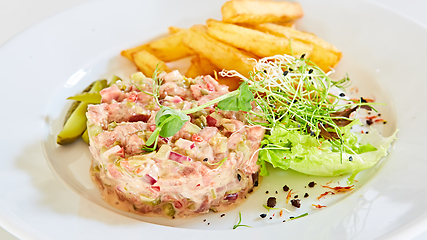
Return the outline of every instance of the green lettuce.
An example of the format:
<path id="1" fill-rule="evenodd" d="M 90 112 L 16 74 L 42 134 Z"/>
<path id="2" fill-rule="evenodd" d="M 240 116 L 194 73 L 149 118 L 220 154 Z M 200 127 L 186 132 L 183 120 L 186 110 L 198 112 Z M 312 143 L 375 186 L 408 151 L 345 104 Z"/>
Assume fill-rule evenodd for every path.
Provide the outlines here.
<path id="1" fill-rule="evenodd" d="M 383 137 L 376 129 L 371 128 L 368 135 L 350 131 L 351 127 L 357 124 L 361 125 L 360 121 L 357 120 L 341 129 L 342 135 L 341 139 L 343 144 L 341 145 L 339 140 L 331 141 L 316 137 L 300 131 L 288 126 L 287 128 L 282 125 L 278 125 L 270 131 L 270 134 L 266 135 L 261 143 L 262 147 L 259 153 L 258 163 L 261 167 L 261 176 L 269 176 L 266 166 L 266 161 L 276 168 L 280 168 L 284 170 L 291 169 L 305 174 L 319 176 L 335 176 L 352 173 L 354 174 L 373 166 L 383 157 L 387 155 L 387 151 L 391 143 L 395 139 L 396 131 L 391 137 Z"/>

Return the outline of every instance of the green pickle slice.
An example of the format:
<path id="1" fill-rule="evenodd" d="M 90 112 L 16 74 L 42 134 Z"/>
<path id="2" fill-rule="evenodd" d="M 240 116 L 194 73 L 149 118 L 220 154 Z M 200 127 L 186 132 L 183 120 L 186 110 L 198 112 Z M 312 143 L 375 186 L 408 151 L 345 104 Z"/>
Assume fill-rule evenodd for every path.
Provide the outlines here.
<path id="1" fill-rule="evenodd" d="M 79 138 L 83 134 L 86 129 L 86 120 L 87 122 L 86 114 L 88 103 L 84 102 L 80 102 L 80 103 L 70 115 L 65 124 L 63 128 L 57 137 L 57 143 L 61 145 L 68 144 L 73 142 Z M 107 86 L 107 80 L 100 80 L 96 81 L 88 92 L 90 93 L 94 93 L 98 92 Z"/>
<path id="2" fill-rule="evenodd" d="M 79 106 L 80 102 L 78 101 L 74 101 L 67 112 L 64 123 L 65 126 L 65 124 L 71 115 L 78 106 Z M 93 86 L 95 82 L 92 83 L 83 90 L 82 93 L 86 93 L 89 92 L 89 91 Z"/>
<path id="3" fill-rule="evenodd" d="M 75 95 L 66 99 L 71 100 L 73 100 L 81 102 L 83 102 L 91 104 L 97 104 L 101 103 L 101 96 L 99 92 L 85 92 L 87 93 L 83 93 Z"/>
<path id="4" fill-rule="evenodd" d="M 82 135 L 82 139 L 84 140 L 84 143 L 85 141 L 88 145 L 89 143 L 88 129 L 86 129 Z"/>

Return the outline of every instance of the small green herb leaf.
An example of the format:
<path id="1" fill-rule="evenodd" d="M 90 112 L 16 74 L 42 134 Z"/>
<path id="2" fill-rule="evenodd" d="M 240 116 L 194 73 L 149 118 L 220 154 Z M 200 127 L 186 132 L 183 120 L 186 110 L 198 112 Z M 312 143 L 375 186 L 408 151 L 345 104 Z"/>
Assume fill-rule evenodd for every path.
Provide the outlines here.
<path id="1" fill-rule="evenodd" d="M 233 111 L 237 111 L 241 110 L 242 111 L 249 112 L 252 108 L 251 103 L 254 99 L 253 93 L 251 92 L 247 83 L 243 82 L 238 89 L 239 93 L 238 95 L 230 97 L 219 102 L 218 104 L 218 108 L 224 110 Z"/>
<path id="2" fill-rule="evenodd" d="M 163 137 L 170 137 L 174 135 L 176 133 L 183 127 L 186 122 L 190 120 L 189 116 L 179 111 L 172 109 L 168 107 L 162 106 L 160 111 L 156 114 L 155 122 L 157 128 L 161 128 L 159 132 L 159 135 Z"/>
<path id="3" fill-rule="evenodd" d="M 210 164 L 212 163 L 206 162 L 210 165 L 213 166 L 218 165 L 218 168 L 221 167 L 222 164 L 226 161 L 228 157 L 223 158 L 221 161 L 220 161 L 216 163 Z"/>
<path id="4" fill-rule="evenodd" d="M 305 214 L 302 214 L 296 217 L 292 218 L 288 219 L 290 220 L 293 220 L 304 217 L 308 215 L 308 213 L 303 213 Z"/>
<path id="5" fill-rule="evenodd" d="M 270 210 L 278 210 L 281 208 L 273 208 L 266 206 L 268 205 L 263 204 L 263 207 L 267 209 L 269 213 Z"/>
<path id="6" fill-rule="evenodd" d="M 164 137 L 168 137 L 172 136 L 182 128 L 185 123 L 189 120 L 189 117 L 181 112 L 175 110 L 168 107 L 162 106 L 160 111 L 156 114 L 156 118 L 155 120 L 156 124 L 156 128 L 153 132 L 151 136 L 150 136 L 142 150 L 149 152 L 156 150 L 157 146 L 158 138 L 160 136 Z M 151 145 L 153 147 L 147 147 Z"/>
<path id="7" fill-rule="evenodd" d="M 250 227 L 251 229 L 251 226 L 246 225 L 242 225 L 241 222 L 242 218 L 241 220 L 241 214 L 239 211 L 239 220 L 237 224 L 233 226 L 233 229 L 236 229 L 238 227 L 242 227 L 240 226 L 245 227 Z"/>
<path id="8" fill-rule="evenodd" d="M 146 146 L 150 146 L 155 143 L 159 135 L 159 133 L 161 129 L 162 128 L 156 128 L 149 138 L 146 142 Z"/>

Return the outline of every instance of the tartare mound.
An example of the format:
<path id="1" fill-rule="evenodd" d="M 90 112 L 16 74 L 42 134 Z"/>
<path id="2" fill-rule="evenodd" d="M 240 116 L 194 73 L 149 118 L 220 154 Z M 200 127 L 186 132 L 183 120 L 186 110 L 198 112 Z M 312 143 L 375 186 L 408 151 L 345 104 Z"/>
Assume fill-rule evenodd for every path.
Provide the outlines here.
<path id="1" fill-rule="evenodd" d="M 190 119 L 177 134 L 168 138 L 159 137 L 157 150 L 147 153 L 143 149 L 147 140 L 156 128 L 155 115 L 160 109 L 151 95 L 154 81 L 148 77 L 130 84 L 119 83 L 101 91 L 102 103 L 98 105 L 90 105 L 87 113 L 90 144 L 90 150 L 93 156 L 91 171 L 93 178 L 99 185 L 105 201 L 125 211 L 146 215 L 185 218 L 213 211 L 224 211 L 237 205 L 258 183 L 259 166 L 257 165 L 258 149 L 264 134 L 264 128 L 247 124 L 247 117 L 255 118 L 243 112 L 215 110 L 214 105 L 189 115 Z M 229 92 L 227 86 L 218 84 L 216 80 L 209 76 L 199 77 L 192 79 L 184 78 L 175 71 L 167 74 L 163 73 L 158 77 L 163 80 L 159 92 L 161 105 L 180 110 L 184 110 L 198 106 Z"/>

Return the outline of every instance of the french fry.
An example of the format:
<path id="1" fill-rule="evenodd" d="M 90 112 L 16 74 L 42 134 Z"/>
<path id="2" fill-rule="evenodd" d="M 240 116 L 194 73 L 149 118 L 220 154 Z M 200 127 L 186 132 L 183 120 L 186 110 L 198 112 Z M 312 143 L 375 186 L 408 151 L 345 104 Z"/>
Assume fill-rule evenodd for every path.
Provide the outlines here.
<path id="1" fill-rule="evenodd" d="M 228 1 L 223 5 L 221 9 L 222 13 L 222 21 L 230 23 L 244 23 L 253 24 L 271 22 L 283 22 L 295 20 L 303 16 L 303 11 L 301 7 L 298 3 L 285 2 L 267 1 Z"/>
<path id="2" fill-rule="evenodd" d="M 174 27 L 176 26 L 170 26 L 168 29 L 169 34 L 172 34 L 185 30 L 184 28 Z"/>
<path id="3" fill-rule="evenodd" d="M 342 54 L 335 46 L 331 44 L 311 33 L 302 32 L 292 28 L 269 23 L 254 25 L 253 27 L 258 30 L 269 33 L 276 36 L 290 38 L 314 45 L 313 46 L 313 50 L 310 56 L 311 61 L 317 64 L 323 71 L 328 72 L 331 68 L 335 67 L 341 58 Z"/>
<path id="4" fill-rule="evenodd" d="M 194 52 L 184 44 L 183 44 L 182 40 L 188 32 L 188 30 L 183 30 L 163 38 L 158 39 L 151 42 L 147 46 L 150 52 L 162 61 L 167 62 L 174 61 L 186 57 L 190 56 L 194 54 Z"/>
<path id="5" fill-rule="evenodd" d="M 200 33 L 207 34 L 208 31 L 206 26 L 201 24 L 195 24 L 197 25 L 193 25 L 191 28 L 191 30 L 192 30 L 196 31 Z"/>
<path id="6" fill-rule="evenodd" d="M 240 85 L 242 81 L 240 78 L 236 77 L 224 77 L 218 76 L 218 83 L 220 84 L 229 86 L 229 91 L 233 91 L 239 88 Z"/>
<path id="7" fill-rule="evenodd" d="M 205 33 L 195 28 L 190 28 L 190 32 L 183 40 L 185 44 L 189 47 L 195 52 L 204 57 L 208 59 L 215 65 L 221 69 L 233 69 L 245 76 L 249 76 L 249 72 L 252 71 L 253 66 L 255 62 L 248 60 L 249 56 L 245 54 L 238 49 L 221 42 L 209 36 Z"/>
<path id="8" fill-rule="evenodd" d="M 215 78 L 216 78 L 219 83 L 222 84 L 229 86 L 229 90 L 231 91 L 236 90 L 239 86 L 241 82 L 241 79 L 237 77 L 221 77 L 219 73 L 221 70 L 216 66 L 211 63 L 210 60 L 202 56 L 197 55 L 192 58 L 191 63 L 192 63 L 186 74 L 186 76 L 192 78 L 196 78 L 197 76 L 210 75 Z"/>
<path id="9" fill-rule="evenodd" d="M 222 70 L 212 64 L 212 62 L 208 59 L 202 56 L 196 55 L 191 60 L 191 64 L 186 74 L 185 73 L 186 76 L 191 78 L 195 78 L 198 76 L 205 75 L 209 75 L 214 76 L 214 71 L 218 72 Z"/>
<path id="10" fill-rule="evenodd" d="M 157 57 L 146 50 L 142 50 L 133 54 L 133 58 L 134 62 L 137 67 L 145 76 L 150 77 L 151 77 L 157 66 L 161 60 L 157 58 Z M 164 63 L 163 65 L 159 65 L 160 69 L 160 71 L 163 71 L 170 72 L 170 71 Z"/>
<path id="11" fill-rule="evenodd" d="M 143 44 L 145 45 L 142 45 L 129 49 L 121 51 L 121 55 L 127 58 L 131 61 L 133 61 L 133 54 L 140 51 L 149 49 L 147 48 L 147 44 Z"/>
<path id="12" fill-rule="evenodd" d="M 170 35 L 153 41 L 147 44 L 145 44 L 129 49 L 121 51 L 121 55 L 127 58 L 133 62 L 133 54 L 142 50 L 146 50 L 154 55 L 162 61 L 167 62 L 174 61 L 186 57 L 193 55 L 194 53 L 185 45 L 182 42 L 183 37 L 187 34 L 188 30 L 184 29 L 181 31 L 179 31 Z"/>
<path id="13" fill-rule="evenodd" d="M 295 21 L 290 21 L 286 22 L 277 23 L 275 24 L 283 26 L 287 27 L 290 27 L 295 29 Z"/>
<path id="14" fill-rule="evenodd" d="M 207 20 L 208 32 L 209 35 L 214 38 L 238 48 L 243 49 L 260 57 L 264 57 L 273 56 L 279 54 L 287 54 L 296 56 L 300 56 L 303 54 L 310 55 L 313 48 L 311 44 L 304 43 L 297 40 L 292 40 L 286 37 L 279 37 L 255 30 L 232 24 L 220 22 L 212 19 Z"/>

